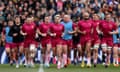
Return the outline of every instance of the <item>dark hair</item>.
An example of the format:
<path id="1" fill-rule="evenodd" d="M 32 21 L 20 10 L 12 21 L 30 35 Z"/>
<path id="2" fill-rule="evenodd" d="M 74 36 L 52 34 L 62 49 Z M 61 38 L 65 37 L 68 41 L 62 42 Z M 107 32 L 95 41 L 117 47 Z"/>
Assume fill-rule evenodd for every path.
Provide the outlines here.
<path id="1" fill-rule="evenodd" d="M 110 15 L 111 17 L 111 13 L 107 13 L 106 15 L 105 13 L 105 16 Z"/>
<path id="2" fill-rule="evenodd" d="M 29 15 L 25 18 L 31 18 L 33 16 Z"/>
<path id="3" fill-rule="evenodd" d="M 14 23 L 14 20 L 13 19 L 9 19 L 7 22 L 13 21 Z"/>
<path id="4" fill-rule="evenodd" d="M 16 18 L 20 18 L 20 16 L 16 15 L 15 18 L 16 20 Z"/>
<path id="5" fill-rule="evenodd" d="M 45 17 L 49 17 L 50 15 L 51 14 L 47 13 L 46 12 Z"/>

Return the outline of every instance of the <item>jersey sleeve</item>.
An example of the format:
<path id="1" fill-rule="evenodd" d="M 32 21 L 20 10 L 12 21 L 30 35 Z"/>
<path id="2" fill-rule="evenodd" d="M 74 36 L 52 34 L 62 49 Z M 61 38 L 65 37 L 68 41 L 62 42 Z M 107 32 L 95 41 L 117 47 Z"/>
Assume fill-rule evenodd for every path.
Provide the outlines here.
<path id="1" fill-rule="evenodd" d="M 8 34 L 9 36 L 13 36 L 15 29 L 14 31 L 14 26 L 10 28 L 10 30 Z"/>
<path id="2" fill-rule="evenodd" d="M 116 23 L 113 23 L 113 30 L 116 30 L 117 28 L 117 27 Z"/>
<path id="3" fill-rule="evenodd" d="M 78 29 L 80 29 L 81 25 L 81 21 L 79 21 L 78 24 Z"/>
<path id="4" fill-rule="evenodd" d="M 62 32 L 66 31 L 65 30 L 64 26 L 62 24 L 63 29 L 62 27 Z"/>
<path id="5" fill-rule="evenodd" d="M 21 27 L 22 32 L 25 32 L 25 24 L 23 24 L 22 29 Z"/>

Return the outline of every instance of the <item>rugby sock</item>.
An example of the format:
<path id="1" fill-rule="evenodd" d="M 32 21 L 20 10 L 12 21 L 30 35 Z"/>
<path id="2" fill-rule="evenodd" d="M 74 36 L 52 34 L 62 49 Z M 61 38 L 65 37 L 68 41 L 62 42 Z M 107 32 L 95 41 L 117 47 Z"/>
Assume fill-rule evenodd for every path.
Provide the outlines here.
<path id="1" fill-rule="evenodd" d="M 118 58 L 116 58 L 116 64 L 119 64 Z"/>
<path id="2" fill-rule="evenodd" d="M 83 60 L 82 56 L 80 56 L 79 61 L 82 61 Z"/>
<path id="3" fill-rule="evenodd" d="M 118 64 L 119 64 L 118 60 L 118 56 L 116 59 L 115 57 L 115 63 Z"/>
<path id="4" fill-rule="evenodd" d="M 47 62 L 49 65 L 50 59 L 50 54 L 47 54 Z"/>
<path id="5" fill-rule="evenodd" d="M 90 58 L 87 58 L 87 64 L 91 64 L 91 62 Z"/>
<path id="6" fill-rule="evenodd" d="M 116 58 L 113 58 L 113 64 L 117 63 L 116 62 Z"/>
<path id="7" fill-rule="evenodd" d="M 94 64 L 97 64 L 97 59 L 95 59 L 94 62 Z"/>
<path id="8" fill-rule="evenodd" d="M 45 64 L 47 64 L 47 53 L 45 56 Z"/>
<path id="9" fill-rule="evenodd" d="M 63 58 L 64 64 L 67 64 L 67 54 L 63 54 Z"/>
<path id="10" fill-rule="evenodd" d="M 107 55 L 108 54 L 104 53 L 102 55 L 102 62 L 104 63 Z"/>
<path id="11" fill-rule="evenodd" d="M 45 64 L 49 64 L 50 58 L 50 54 L 46 54 L 45 60 Z"/>

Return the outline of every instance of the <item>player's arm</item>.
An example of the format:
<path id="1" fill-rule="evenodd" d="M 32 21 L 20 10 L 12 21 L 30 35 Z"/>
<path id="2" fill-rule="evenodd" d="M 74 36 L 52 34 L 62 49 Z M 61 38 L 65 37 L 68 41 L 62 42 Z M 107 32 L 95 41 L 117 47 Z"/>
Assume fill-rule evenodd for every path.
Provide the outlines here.
<path id="1" fill-rule="evenodd" d="M 56 36 L 56 32 L 55 34 L 53 31 L 52 24 L 49 30 L 49 33 L 48 34 L 53 37 Z"/>
<path id="2" fill-rule="evenodd" d="M 25 34 L 24 26 L 22 26 L 20 33 L 21 35 L 26 36 L 27 34 L 26 32 Z"/>
<path id="3" fill-rule="evenodd" d="M 62 33 L 61 37 L 62 37 L 66 34 L 64 32 L 65 30 L 64 25 L 62 29 Z"/>
<path id="4" fill-rule="evenodd" d="M 103 35 L 102 28 L 102 21 L 101 21 L 96 30 L 97 30 L 97 31 L 99 35 Z"/>
<path id="5" fill-rule="evenodd" d="M 68 31 L 68 34 L 74 34 L 75 32 L 74 28 L 73 30 L 73 25 L 72 27 L 73 31 Z"/>
<path id="6" fill-rule="evenodd" d="M 3 41 L 4 43 L 5 39 L 5 32 L 6 34 L 5 29 L 4 27 L 1 33 L 1 41 Z"/>
<path id="7" fill-rule="evenodd" d="M 47 34 L 45 33 L 43 33 L 39 30 L 41 30 L 41 26 L 38 27 L 40 28 L 37 28 L 36 32 L 43 37 L 47 36 Z"/>
<path id="8" fill-rule="evenodd" d="M 118 34 L 119 32 L 116 24 L 113 24 L 113 31 L 109 32 L 109 34 L 113 35 L 114 34 Z"/>
<path id="9" fill-rule="evenodd" d="M 18 35 L 18 33 L 14 32 L 17 30 L 14 29 L 14 25 L 13 28 L 12 26 L 8 35 L 14 37 Z"/>
<path id="10" fill-rule="evenodd" d="M 78 28 L 77 32 L 81 34 L 86 34 L 86 32 L 85 31 L 81 31 L 80 29 L 81 25 L 81 22 L 78 23 Z"/>
<path id="11" fill-rule="evenodd" d="M 117 28 L 116 30 L 115 30 L 111 32 L 108 33 L 112 35 L 114 34 L 118 34 L 119 32 Z"/>

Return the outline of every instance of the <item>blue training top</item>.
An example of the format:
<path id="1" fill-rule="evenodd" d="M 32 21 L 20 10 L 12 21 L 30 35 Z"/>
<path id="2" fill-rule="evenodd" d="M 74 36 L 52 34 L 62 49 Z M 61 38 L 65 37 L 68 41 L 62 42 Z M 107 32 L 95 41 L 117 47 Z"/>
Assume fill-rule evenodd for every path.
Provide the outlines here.
<path id="1" fill-rule="evenodd" d="M 12 37 L 8 35 L 10 30 L 10 27 L 7 26 L 5 29 L 5 33 L 6 39 L 5 38 L 6 42 L 11 43 L 13 42 L 13 38 Z"/>
<path id="2" fill-rule="evenodd" d="M 117 37 L 117 34 L 113 34 L 113 43 L 115 44 L 120 43 L 120 41 Z M 120 27 L 118 27 L 118 33 L 119 31 L 118 35 L 120 39 Z"/>
<path id="3" fill-rule="evenodd" d="M 73 30 L 73 22 L 71 21 L 69 22 L 61 22 L 62 25 L 64 25 L 64 34 L 63 39 L 66 40 L 71 40 L 72 39 L 72 35 L 68 33 L 69 31 L 72 32 Z"/>

